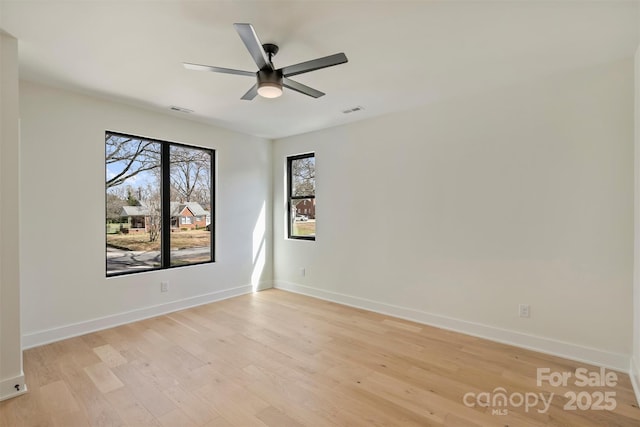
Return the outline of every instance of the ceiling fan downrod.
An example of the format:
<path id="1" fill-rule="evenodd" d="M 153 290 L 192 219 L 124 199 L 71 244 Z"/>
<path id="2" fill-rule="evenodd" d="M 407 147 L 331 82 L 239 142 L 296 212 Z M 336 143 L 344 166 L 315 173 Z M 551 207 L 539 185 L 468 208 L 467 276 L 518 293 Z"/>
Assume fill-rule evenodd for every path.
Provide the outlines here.
<path id="1" fill-rule="evenodd" d="M 262 45 L 262 46 L 265 52 L 268 56 L 269 61 L 272 66 L 273 66 L 272 58 L 278 53 L 279 49 L 280 48 L 276 45 L 271 43 L 266 43 Z"/>

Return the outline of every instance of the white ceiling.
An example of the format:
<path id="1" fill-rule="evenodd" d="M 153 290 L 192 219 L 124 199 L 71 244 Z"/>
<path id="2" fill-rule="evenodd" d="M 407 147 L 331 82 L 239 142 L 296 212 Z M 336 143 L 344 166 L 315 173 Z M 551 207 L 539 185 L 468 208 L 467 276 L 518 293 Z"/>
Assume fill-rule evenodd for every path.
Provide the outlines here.
<path id="1" fill-rule="evenodd" d="M 0 28 L 18 39 L 21 78 L 122 101 L 184 117 L 184 113 L 169 112 L 171 104 L 195 111 L 187 117 L 270 139 L 302 133 L 414 107 L 473 92 L 480 92 L 580 67 L 585 67 L 631 57 L 638 45 L 638 1 L 492 1 L 288 1 L 66 1 L 0 0 Z M 297 76 L 293 79 L 324 92 L 328 95 L 314 99 L 286 89 L 282 98 L 245 101 L 239 99 L 255 82 L 250 77 L 184 70 L 182 61 L 255 71 L 256 67 L 233 27 L 234 22 L 252 23 L 262 43 L 271 42 L 281 46 L 274 65 L 281 67 L 340 52 L 346 53 L 349 63 Z M 357 106 L 365 107 L 363 111 L 344 115 L 341 111 Z"/>

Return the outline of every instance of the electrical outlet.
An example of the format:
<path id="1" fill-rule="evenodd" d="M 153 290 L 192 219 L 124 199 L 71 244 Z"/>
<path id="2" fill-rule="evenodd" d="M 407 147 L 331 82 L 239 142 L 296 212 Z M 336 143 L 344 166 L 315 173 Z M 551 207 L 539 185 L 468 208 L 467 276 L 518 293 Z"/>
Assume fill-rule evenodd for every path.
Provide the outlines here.
<path id="1" fill-rule="evenodd" d="M 168 292 L 168 286 L 169 286 L 168 282 L 161 282 L 160 291 L 163 292 Z"/>
<path id="2" fill-rule="evenodd" d="M 520 304 L 519 307 L 519 317 L 524 318 L 529 318 L 530 316 L 530 305 L 526 304 Z"/>

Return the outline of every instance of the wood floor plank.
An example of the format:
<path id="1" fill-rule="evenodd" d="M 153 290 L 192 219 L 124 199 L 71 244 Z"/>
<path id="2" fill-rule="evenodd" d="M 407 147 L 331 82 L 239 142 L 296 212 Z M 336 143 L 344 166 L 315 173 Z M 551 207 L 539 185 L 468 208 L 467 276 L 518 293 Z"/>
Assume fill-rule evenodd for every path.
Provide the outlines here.
<path id="1" fill-rule="evenodd" d="M 303 427 L 303 424 L 294 419 L 290 417 L 273 406 L 269 406 L 269 407 L 257 413 L 256 416 L 259 419 L 269 427 Z"/>
<path id="2" fill-rule="evenodd" d="M 68 385 L 73 396 L 81 407 L 87 418 L 91 427 L 119 427 L 125 425 L 117 412 L 107 400 L 102 392 L 97 388 L 95 384 L 89 377 L 84 369 L 80 367 L 71 359 L 64 359 L 57 362 L 56 366 L 66 384 Z M 28 423 L 25 425 L 32 425 Z"/>
<path id="3" fill-rule="evenodd" d="M 333 427 L 337 425 L 318 414 L 314 409 L 305 406 L 308 401 L 313 398 L 308 390 L 297 384 L 290 388 L 282 389 L 283 384 L 279 383 L 274 387 L 271 381 L 267 380 L 258 380 L 246 386 L 247 390 L 287 415 L 302 422 L 305 426 L 324 427 Z M 303 392 L 300 392 L 302 388 Z M 294 393 L 299 392 L 299 394 Z"/>
<path id="4" fill-rule="evenodd" d="M 88 419 L 84 413 L 80 411 L 75 412 L 59 413 L 52 414 L 46 425 L 50 424 L 56 427 L 85 427 L 91 424 Z"/>
<path id="5" fill-rule="evenodd" d="M 130 363 L 118 366 L 113 369 L 114 374 L 125 384 L 125 388 L 131 392 L 137 401 L 141 403 L 145 408 L 157 418 L 177 408 L 162 392 L 160 388 L 156 387 L 153 382 L 142 373 L 134 366 Z"/>
<path id="6" fill-rule="evenodd" d="M 160 427 L 161 425 L 155 417 L 137 398 L 132 391 L 123 387 L 114 390 L 105 394 L 106 399 L 108 400 L 118 413 L 123 421 L 128 425 L 135 426 L 139 426 Z"/>
<path id="7" fill-rule="evenodd" d="M 79 411 L 79 406 L 75 399 L 71 393 L 66 382 L 60 380 L 40 387 L 40 394 L 44 411 L 50 414 L 73 412 Z"/>
<path id="8" fill-rule="evenodd" d="M 196 393 L 178 386 L 174 386 L 163 391 L 164 394 L 179 408 L 198 425 L 204 424 L 219 416 L 219 415 L 208 400 L 206 395 L 204 399 Z"/>
<path id="9" fill-rule="evenodd" d="M 178 408 L 176 408 L 158 418 L 162 426 L 167 427 L 196 427 L 200 425 L 185 413 L 185 412 Z"/>
<path id="10" fill-rule="evenodd" d="M 110 368 L 111 368 L 128 363 L 127 362 L 126 358 L 123 357 L 121 353 L 112 346 L 108 344 L 101 346 L 93 348 L 93 352 Z"/>
<path id="11" fill-rule="evenodd" d="M 101 362 L 83 368 L 89 377 L 94 383 L 99 390 L 103 393 L 107 393 L 124 386 L 124 385 L 105 363 Z"/>
<path id="12" fill-rule="evenodd" d="M 249 393 L 245 387 L 238 385 L 233 381 L 222 381 L 212 385 L 207 385 L 197 390 L 196 393 L 201 399 L 210 403 L 218 414 L 228 421 L 235 425 L 255 426 L 263 427 L 266 425 L 256 417 L 257 414 L 270 406 L 269 404 L 253 393 Z"/>
<path id="13" fill-rule="evenodd" d="M 600 368 L 581 363 L 329 302 L 277 290 L 269 290 L 201 306 L 27 350 L 24 354 L 24 369 L 30 393 L 0 403 L 0 425 L 4 427 L 145 426 L 252 427 L 334 427 L 338 426 L 467 427 L 640 427 L 640 413 L 628 375 L 616 371 L 618 381 L 615 387 L 578 387 L 572 382 L 562 386 L 536 385 L 537 368 L 547 368 L 553 372 L 573 372 L 580 367 L 596 373 Z M 567 410 L 568 394 L 614 392 L 616 410 Z M 541 402 L 529 408 L 509 403 L 505 406 L 484 405 L 480 395 L 489 400 L 502 390 L 510 395 L 537 393 L 552 400 L 547 409 Z"/>

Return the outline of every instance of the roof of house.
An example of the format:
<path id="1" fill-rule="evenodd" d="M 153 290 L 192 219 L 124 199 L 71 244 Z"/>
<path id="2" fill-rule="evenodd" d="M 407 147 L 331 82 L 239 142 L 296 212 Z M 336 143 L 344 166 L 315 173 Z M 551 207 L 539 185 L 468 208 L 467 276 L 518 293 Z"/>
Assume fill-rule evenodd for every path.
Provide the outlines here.
<path id="1" fill-rule="evenodd" d="M 145 206 L 123 206 L 120 215 L 124 217 L 129 216 L 145 216 L 149 215 L 149 211 L 147 207 Z"/>
<path id="2" fill-rule="evenodd" d="M 188 208 L 194 216 L 204 216 L 209 215 L 209 212 L 204 209 L 199 203 L 195 202 L 186 202 L 182 203 L 176 202 L 171 202 L 171 206 L 170 210 L 171 212 L 171 216 L 177 216 L 186 208 Z"/>
<path id="3" fill-rule="evenodd" d="M 171 202 L 170 207 L 171 217 L 178 216 L 186 208 L 188 208 L 194 216 L 206 216 L 210 215 L 210 212 L 206 210 L 197 202 Z M 123 206 L 120 215 L 124 217 L 131 216 L 145 216 L 149 215 L 149 208 L 143 205 L 141 206 Z"/>

